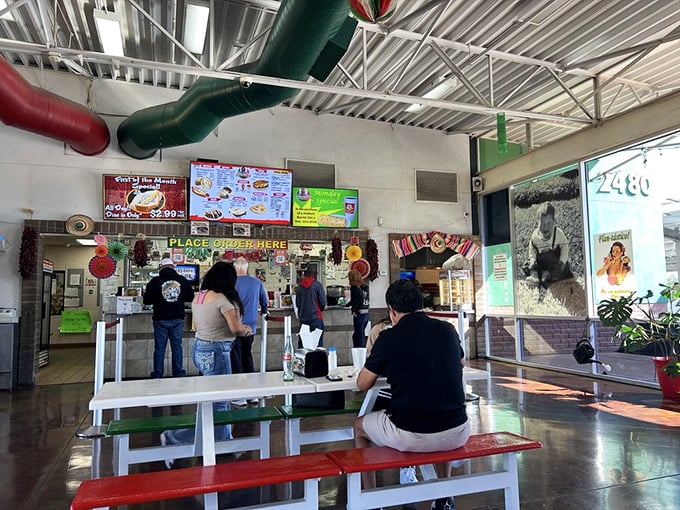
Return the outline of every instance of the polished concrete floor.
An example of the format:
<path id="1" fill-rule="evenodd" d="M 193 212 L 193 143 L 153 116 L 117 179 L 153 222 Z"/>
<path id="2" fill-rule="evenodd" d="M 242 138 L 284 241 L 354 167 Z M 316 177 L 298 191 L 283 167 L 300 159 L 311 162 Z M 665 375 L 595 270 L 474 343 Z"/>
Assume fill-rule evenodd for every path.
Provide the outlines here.
<path id="1" fill-rule="evenodd" d="M 625 510 L 630 509 L 672 510 L 680 508 L 680 402 L 663 400 L 658 390 L 599 380 L 540 369 L 525 369 L 497 362 L 473 361 L 470 365 L 490 371 L 490 381 L 474 381 L 468 388 L 481 396 L 480 402 L 467 404 L 474 432 L 505 430 L 541 440 L 545 448 L 524 453 L 519 456 L 520 497 L 522 509 L 586 510 L 591 509 Z M 92 383 L 41 386 L 0 394 L 0 508 L 33 510 L 67 509 L 80 481 L 95 475 L 111 475 L 111 439 L 89 440 L 78 439 L 74 434 L 92 424 L 92 415 L 87 411 L 92 389 Z M 483 494 L 456 497 L 456 510 L 504 508 L 502 491 L 491 491 Z M 324 479 L 321 484 L 321 508 L 338 510 L 345 506 L 344 478 Z M 220 508 L 255 503 L 262 496 L 259 490 L 220 495 Z M 140 505 L 129 508 L 173 510 L 202 508 L 200 499 L 187 498 L 155 504 Z M 284 454 L 282 422 L 272 425 L 272 455 Z M 136 438 L 139 444 L 159 444 L 157 435 Z M 346 442 L 307 447 L 314 450 L 350 446 Z M 153 463 L 131 471 L 166 469 L 162 463 Z M 278 486 L 271 493 L 274 500 L 285 492 Z M 237 462 L 233 455 L 220 458 L 221 462 Z M 398 473 L 384 473 L 384 479 L 394 480 Z M 333 417 L 334 421 L 352 422 L 350 417 Z M 178 460 L 176 465 L 185 466 L 196 460 Z M 489 460 L 474 460 L 473 469 Z M 429 501 L 417 505 L 420 510 L 430 507 Z M 239 436 L 245 430 L 236 428 L 234 433 Z M 142 414 L 152 412 L 143 409 L 135 411 Z M 105 423 L 112 417 L 104 414 Z"/>

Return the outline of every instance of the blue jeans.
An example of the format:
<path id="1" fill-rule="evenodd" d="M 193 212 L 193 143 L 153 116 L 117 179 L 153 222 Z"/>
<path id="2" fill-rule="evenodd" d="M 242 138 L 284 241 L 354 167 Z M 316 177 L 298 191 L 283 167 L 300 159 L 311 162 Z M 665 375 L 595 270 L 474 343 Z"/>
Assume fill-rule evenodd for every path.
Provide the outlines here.
<path id="1" fill-rule="evenodd" d="M 232 340 L 222 341 L 206 341 L 196 338 L 194 341 L 192 352 L 194 365 L 199 369 L 203 376 L 231 374 L 231 366 L 230 353 L 232 346 Z M 168 430 L 164 432 L 170 444 L 183 443 L 188 443 L 194 440 L 195 429 L 181 429 L 179 430 Z M 230 426 L 228 425 L 215 426 L 215 441 L 221 440 L 231 439 Z M 213 412 L 226 410 L 230 409 L 229 402 L 213 402 Z"/>
<path id="2" fill-rule="evenodd" d="M 353 316 L 353 327 L 354 329 L 352 337 L 353 343 L 353 347 L 366 347 L 366 337 L 364 333 L 367 324 L 369 319 L 369 314 L 365 313 L 363 314 L 359 313 Z"/>
<path id="3" fill-rule="evenodd" d="M 172 373 L 174 377 L 186 376 L 186 372 L 183 369 L 183 360 L 182 337 L 184 326 L 184 319 L 175 319 L 171 320 L 153 320 L 154 334 L 154 369 L 150 377 L 158 378 L 162 377 L 164 372 L 164 364 L 165 354 L 168 338 L 170 339 L 172 358 Z"/>

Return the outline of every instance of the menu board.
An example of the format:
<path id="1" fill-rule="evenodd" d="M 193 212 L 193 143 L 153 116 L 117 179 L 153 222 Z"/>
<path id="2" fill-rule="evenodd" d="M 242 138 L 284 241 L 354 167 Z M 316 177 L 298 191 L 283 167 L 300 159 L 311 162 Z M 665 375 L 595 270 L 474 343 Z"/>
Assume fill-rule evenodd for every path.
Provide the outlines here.
<path id="1" fill-rule="evenodd" d="M 292 222 L 293 226 L 308 227 L 353 228 L 358 228 L 358 191 L 349 189 L 323 188 L 314 188 L 294 187 L 293 191 Z"/>
<path id="2" fill-rule="evenodd" d="M 103 182 L 104 220 L 144 220 L 187 221 L 187 177 L 175 176 L 107 175 L 103 175 Z"/>
<path id="3" fill-rule="evenodd" d="M 292 178 L 291 170 L 202 162 L 191 162 L 190 171 L 190 220 L 207 220 L 217 222 L 238 222 L 288 225 L 290 221 L 290 213 Z"/>

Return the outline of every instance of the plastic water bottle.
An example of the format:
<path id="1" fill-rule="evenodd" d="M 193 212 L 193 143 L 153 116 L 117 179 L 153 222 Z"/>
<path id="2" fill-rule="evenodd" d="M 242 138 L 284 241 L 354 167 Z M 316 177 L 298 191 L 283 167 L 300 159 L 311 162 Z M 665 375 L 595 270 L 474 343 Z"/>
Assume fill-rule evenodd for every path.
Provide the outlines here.
<path id="1" fill-rule="evenodd" d="M 337 370 L 338 365 L 337 364 L 337 354 L 336 347 L 332 346 L 328 348 L 328 365 L 329 373 L 332 373 Z"/>
<path id="2" fill-rule="evenodd" d="M 285 338 L 284 348 L 282 356 L 283 370 L 283 381 L 293 381 L 294 379 L 293 365 L 294 357 L 294 349 L 291 336 L 289 333 Z"/>

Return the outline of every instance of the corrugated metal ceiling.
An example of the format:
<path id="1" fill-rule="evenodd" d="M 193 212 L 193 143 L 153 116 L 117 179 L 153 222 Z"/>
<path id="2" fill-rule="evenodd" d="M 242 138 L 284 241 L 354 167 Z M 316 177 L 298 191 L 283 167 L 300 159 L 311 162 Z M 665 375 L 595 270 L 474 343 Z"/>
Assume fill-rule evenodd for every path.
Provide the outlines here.
<path id="1" fill-rule="evenodd" d="M 399 0 L 394 16 L 381 26 L 360 22 L 348 52 L 323 85 L 312 79 L 298 85 L 302 90 L 286 105 L 323 115 L 332 114 L 456 133 L 495 136 L 495 112 L 506 111 L 509 140 L 539 146 L 680 88 L 680 0 Z M 213 37 L 209 31 L 204 55 L 192 55 L 182 47 L 186 0 L 7 0 L 13 19 L 0 18 L 0 53 L 15 65 L 42 66 L 104 79 L 114 79 L 185 90 L 201 75 L 239 76 L 226 70 L 258 58 L 280 3 L 275 0 L 189 0 L 213 7 Z M 125 58 L 103 55 L 92 12 L 97 7 L 120 14 L 124 40 Z M 418 99 L 441 77 L 457 76 L 457 85 L 445 98 L 433 100 Z M 416 113 L 404 112 L 412 102 L 426 105 Z M 252 77 L 253 81 L 271 83 L 271 78 Z M 597 82 L 601 94 L 593 94 Z"/>

